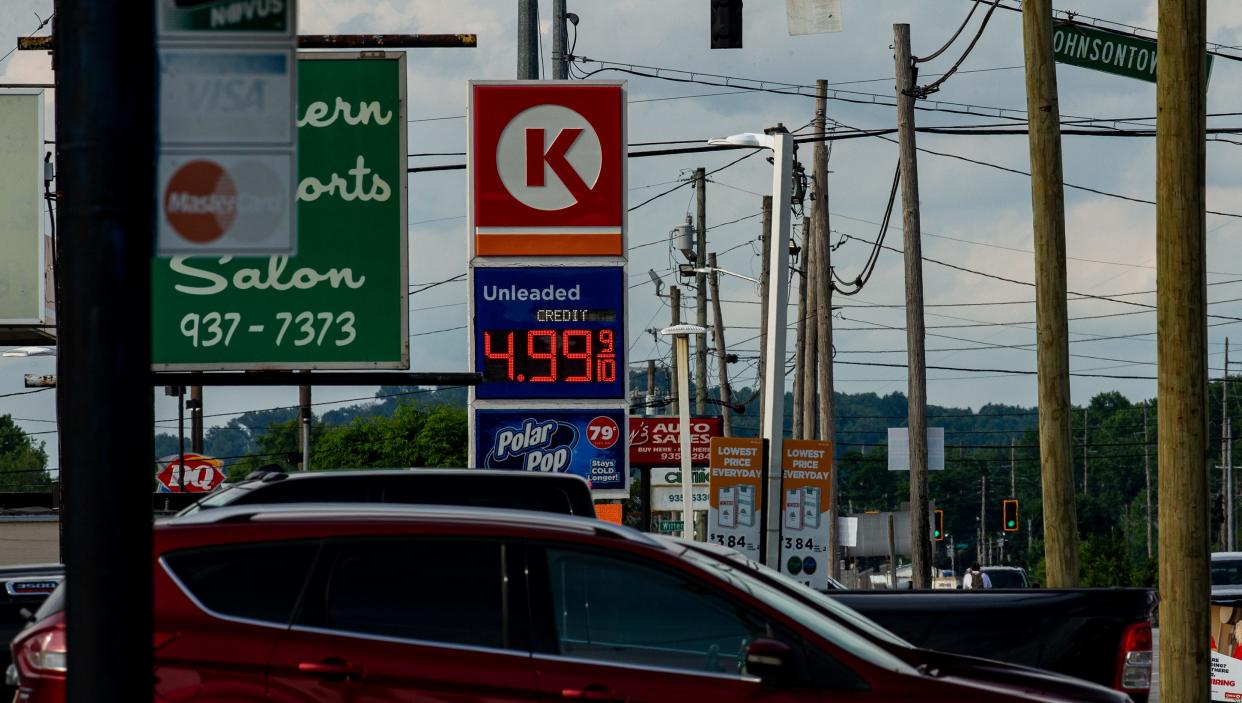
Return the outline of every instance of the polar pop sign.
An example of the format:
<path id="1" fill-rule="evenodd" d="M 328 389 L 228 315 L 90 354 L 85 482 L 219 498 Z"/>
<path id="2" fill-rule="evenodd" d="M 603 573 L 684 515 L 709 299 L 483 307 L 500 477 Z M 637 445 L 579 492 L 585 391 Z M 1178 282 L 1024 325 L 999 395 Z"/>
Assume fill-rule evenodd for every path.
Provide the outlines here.
<path id="1" fill-rule="evenodd" d="M 476 256 L 623 256 L 625 165 L 624 84 L 609 82 L 576 82 L 569 86 L 516 82 L 494 83 L 473 82 L 470 93 L 471 225 Z"/>

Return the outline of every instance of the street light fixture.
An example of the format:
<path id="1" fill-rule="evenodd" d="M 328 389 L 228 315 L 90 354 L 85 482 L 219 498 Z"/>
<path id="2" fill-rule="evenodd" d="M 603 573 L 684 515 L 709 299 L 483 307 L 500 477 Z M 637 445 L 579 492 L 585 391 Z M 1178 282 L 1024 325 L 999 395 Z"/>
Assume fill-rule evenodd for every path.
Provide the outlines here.
<path id="1" fill-rule="evenodd" d="M 698 325 L 682 324 L 668 327 L 661 331 L 662 336 L 673 336 L 677 363 L 678 403 L 680 436 L 682 512 L 682 539 L 693 540 L 693 510 L 691 452 L 689 380 L 689 335 L 704 335 L 707 329 Z"/>
<path id="2" fill-rule="evenodd" d="M 773 171 L 772 190 L 773 200 L 772 227 L 768 243 L 772 270 L 768 280 L 768 327 L 765 340 L 766 367 L 763 382 L 763 412 L 762 435 L 768 442 L 770 462 L 765 497 L 765 524 L 767 552 L 763 560 L 769 567 L 779 570 L 779 545 L 782 510 L 781 489 L 784 407 L 785 333 L 787 321 L 787 295 L 783 283 L 787 277 L 791 224 L 790 207 L 792 187 L 793 137 L 781 123 L 761 134 L 745 133 L 709 140 L 707 144 L 767 148 L 773 151 Z"/>

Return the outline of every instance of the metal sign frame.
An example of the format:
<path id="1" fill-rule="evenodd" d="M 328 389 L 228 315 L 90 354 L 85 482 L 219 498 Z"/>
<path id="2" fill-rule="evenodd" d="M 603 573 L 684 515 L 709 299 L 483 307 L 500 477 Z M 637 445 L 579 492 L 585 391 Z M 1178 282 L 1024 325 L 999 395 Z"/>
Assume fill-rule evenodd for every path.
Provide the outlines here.
<path id="1" fill-rule="evenodd" d="M 533 257 L 511 256 L 481 257 L 476 253 L 475 228 L 475 191 L 471 169 L 477 156 L 473 138 L 475 127 L 473 110 L 468 109 L 467 119 L 466 162 L 468 166 L 466 228 L 468 243 L 467 306 L 469 312 L 467 342 L 471 365 L 476 357 L 474 319 L 475 268 L 506 267 L 518 268 L 527 267 L 553 268 L 564 267 L 617 267 L 621 268 L 623 285 L 628 278 L 629 215 L 626 201 L 629 181 L 628 156 L 622 151 L 620 182 L 621 206 L 621 254 L 617 256 L 541 256 Z M 469 389 L 468 412 L 468 466 L 478 467 L 476 410 L 525 410 L 566 411 L 602 409 L 620 409 L 625 420 L 622 431 L 625 489 L 594 490 L 592 495 L 597 499 L 625 499 L 629 497 L 630 470 L 628 444 L 628 422 L 630 383 L 628 366 L 617 369 L 624 379 L 623 396 L 617 400 L 594 399 L 529 400 L 525 399 L 478 399 L 473 386 Z M 620 127 L 622 144 L 628 144 L 628 83 L 624 81 L 588 81 L 574 81 L 573 86 L 619 86 L 622 109 Z M 469 81 L 468 96 L 472 94 L 474 85 L 505 85 L 550 87 L 546 81 Z M 620 343 L 628 346 L 629 305 L 623 304 L 623 328 L 625 338 Z M 628 288 L 621 292 L 628 303 Z"/>

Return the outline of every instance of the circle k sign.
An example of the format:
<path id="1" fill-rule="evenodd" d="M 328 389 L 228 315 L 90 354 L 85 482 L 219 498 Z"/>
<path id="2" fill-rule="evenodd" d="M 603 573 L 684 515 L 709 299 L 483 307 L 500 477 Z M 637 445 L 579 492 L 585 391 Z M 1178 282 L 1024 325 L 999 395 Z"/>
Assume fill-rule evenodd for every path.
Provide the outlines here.
<path id="1" fill-rule="evenodd" d="M 567 85 L 474 82 L 470 93 L 471 136 L 469 165 L 476 256 L 622 256 L 625 198 L 625 90 L 621 82 L 577 82 Z"/>

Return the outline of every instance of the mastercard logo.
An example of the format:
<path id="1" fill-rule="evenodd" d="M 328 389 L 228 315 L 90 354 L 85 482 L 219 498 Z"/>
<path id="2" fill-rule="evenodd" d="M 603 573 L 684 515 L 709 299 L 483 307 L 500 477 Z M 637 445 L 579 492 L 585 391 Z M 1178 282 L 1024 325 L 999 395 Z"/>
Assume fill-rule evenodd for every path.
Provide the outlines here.
<path id="1" fill-rule="evenodd" d="M 182 165 L 170 178 L 163 197 L 165 216 L 171 228 L 188 241 L 199 243 L 208 243 L 219 238 L 233 226 L 238 214 L 238 190 L 232 178 L 219 164 L 205 160 L 195 160 Z"/>

